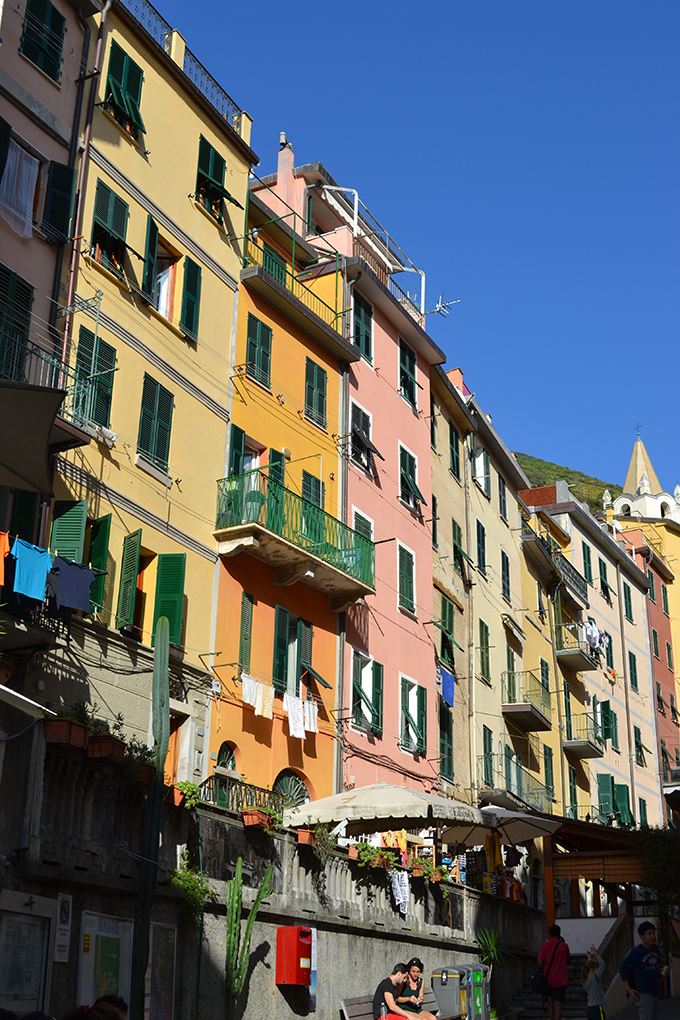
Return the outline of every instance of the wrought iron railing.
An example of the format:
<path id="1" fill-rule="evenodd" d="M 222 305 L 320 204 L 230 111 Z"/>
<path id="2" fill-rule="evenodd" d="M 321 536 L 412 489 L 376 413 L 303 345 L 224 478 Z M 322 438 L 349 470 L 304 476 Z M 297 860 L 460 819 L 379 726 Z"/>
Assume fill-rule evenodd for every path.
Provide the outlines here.
<path id="1" fill-rule="evenodd" d="M 389 277 L 389 288 L 390 292 L 409 315 L 422 326 L 423 324 L 423 316 L 420 310 L 411 297 L 395 282 L 394 278 L 391 274 Z"/>
<path id="2" fill-rule="evenodd" d="M 244 267 L 251 265 L 259 265 L 281 285 L 288 290 L 310 310 L 335 330 L 340 331 L 339 314 L 330 306 L 291 273 L 286 265 L 276 260 L 261 246 L 257 244 L 250 238 L 246 236 L 244 255 Z"/>
<path id="3" fill-rule="evenodd" d="M 599 661 L 597 652 L 592 649 L 587 641 L 582 638 L 571 628 L 565 624 L 556 626 L 555 637 L 556 649 L 558 653 L 564 651 L 574 651 L 578 650 L 589 659 L 593 666 L 597 667 Z"/>
<path id="4" fill-rule="evenodd" d="M 188 48 L 185 51 L 183 67 L 184 73 L 199 91 L 238 134 L 241 134 L 241 127 L 242 111 Z"/>
<path id="5" fill-rule="evenodd" d="M 544 812 L 550 812 L 552 805 L 552 792 L 545 786 L 515 758 L 508 754 L 500 755 L 490 752 L 478 757 L 478 780 L 481 785 L 489 789 L 504 789 L 535 809 Z"/>
<path id="6" fill-rule="evenodd" d="M 585 578 L 562 553 L 553 553 L 553 558 L 564 580 L 580 598 L 587 602 L 588 600 L 588 583 Z"/>
<path id="7" fill-rule="evenodd" d="M 172 32 L 172 28 L 161 16 L 153 6 L 145 0 L 119 0 L 144 29 L 165 52 L 169 54 Z"/>
<path id="8" fill-rule="evenodd" d="M 3 327 L 0 331 L 0 378 L 50 388 L 67 390 L 58 413 L 59 417 L 83 428 L 89 420 L 93 390 L 92 381 L 65 364 L 57 357 L 49 354 L 19 333 Z"/>
<path id="9" fill-rule="evenodd" d="M 550 722 L 551 718 L 551 704 L 550 691 L 532 671 L 513 672 L 506 671 L 501 675 L 502 691 L 502 704 L 528 703 L 534 705 Z"/>
<path id="10" fill-rule="evenodd" d="M 383 284 L 387 286 L 390 277 L 385 267 L 379 259 L 358 239 L 354 237 L 353 246 L 353 254 L 362 258 L 373 271 Z"/>
<path id="11" fill-rule="evenodd" d="M 567 720 L 567 724 L 566 740 L 586 740 L 596 745 L 604 750 L 605 746 L 605 741 L 601 724 L 588 712 L 573 715 Z"/>
<path id="12" fill-rule="evenodd" d="M 375 586 L 375 555 L 373 543 L 314 504 L 269 478 L 265 471 L 257 470 L 218 480 L 217 530 L 245 524 L 258 524 L 296 546 L 332 565 L 346 574 L 371 587 Z"/>
<path id="13" fill-rule="evenodd" d="M 204 781 L 200 787 L 202 802 L 209 803 L 237 813 L 245 809 L 254 807 L 271 808 L 282 814 L 284 807 L 284 800 L 283 796 L 266 789 L 260 788 L 233 777 L 214 774 Z"/>
<path id="14" fill-rule="evenodd" d="M 675 786 L 676 785 L 680 785 L 680 767 L 671 767 L 667 770 L 668 772 L 668 779 L 664 774 L 663 784 Z"/>

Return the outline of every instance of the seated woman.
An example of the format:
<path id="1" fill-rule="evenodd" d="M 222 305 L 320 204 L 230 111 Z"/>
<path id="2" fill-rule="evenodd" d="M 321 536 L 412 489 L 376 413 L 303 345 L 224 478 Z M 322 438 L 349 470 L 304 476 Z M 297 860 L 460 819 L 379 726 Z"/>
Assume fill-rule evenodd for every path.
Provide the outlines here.
<path id="1" fill-rule="evenodd" d="M 424 965 L 420 959 L 414 957 L 407 963 L 408 973 L 405 984 L 400 995 L 396 1000 L 403 1010 L 410 1012 L 417 1013 L 422 1020 L 435 1020 L 435 1015 L 422 1009 L 422 1004 L 424 996 L 424 980 L 422 976 Z"/>

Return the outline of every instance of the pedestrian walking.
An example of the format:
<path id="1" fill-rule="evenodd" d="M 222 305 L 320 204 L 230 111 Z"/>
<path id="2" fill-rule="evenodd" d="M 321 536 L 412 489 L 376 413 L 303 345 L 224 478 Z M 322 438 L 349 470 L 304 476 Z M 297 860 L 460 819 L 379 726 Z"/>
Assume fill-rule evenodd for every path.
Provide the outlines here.
<path id="1" fill-rule="evenodd" d="M 661 961 L 656 942 L 656 927 L 651 921 L 643 921 L 637 929 L 641 942 L 631 950 L 620 965 L 619 972 L 626 992 L 638 1006 L 639 1020 L 655 1020 L 658 1000 L 658 983 Z"/>
<path id="2" fill-rule="evenodd" d="M 547 994 L 550 1020 L 561 1020 L 565 995 L 568 982 L 567 966 L 570 961 L 570 954 L 569 947 L 561 936 L 561 930 L 559 925 L 552 925 L 549 929 L 549 939 L 541 945 L 538 957 L 538 963 L 542 966 L 548 987 Z"/>
<path id="3" fill-rule="evenodd" d="M 605 968 L 605 961 L 598 956 L 595 946 L 591 945 L 587 955 L 587 959 L 581 971 L 581 979 L 587 994 L 587 1020 L 605 1020 L 604 1006 L 606 1001 L 606 995 L 600 980 Z"/>

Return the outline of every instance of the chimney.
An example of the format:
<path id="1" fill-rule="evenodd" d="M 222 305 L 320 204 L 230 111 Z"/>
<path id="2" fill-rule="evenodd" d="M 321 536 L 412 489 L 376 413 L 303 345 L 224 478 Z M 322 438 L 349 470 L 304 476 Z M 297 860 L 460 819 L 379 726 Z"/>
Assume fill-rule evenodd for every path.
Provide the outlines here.
<path id="1" fill-rule="evenodd" d="M 459 367 L 454 369 L 449 370 L 446 374 L 452 385 L 460 391 L 463 396 L 470 396 L 471 392 L 465 384 L 463 380 L 463 370 Z"/>
<path id="2" fill-rule="evenodd" d="M 290 207 L 294 207 L 295 190 L 294 185 L 294 150 L 286 138 L 285 132 L 280 132 L 280 147 L 278 155 L 277 176 L 277 192 L 280 198 L 287 203 Z"/>

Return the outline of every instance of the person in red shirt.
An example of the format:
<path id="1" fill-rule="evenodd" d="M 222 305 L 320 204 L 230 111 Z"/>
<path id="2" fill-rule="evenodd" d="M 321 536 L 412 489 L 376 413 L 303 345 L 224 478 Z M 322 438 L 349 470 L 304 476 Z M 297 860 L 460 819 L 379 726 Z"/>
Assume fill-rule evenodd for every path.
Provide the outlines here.
<path id="1" fill-rule="evenodd" d="M 549 929 L 549 939 L 541 945 L 538 957 L 538 962 L 542 967 L 549 987 L 548 996 L 549 1015 L 551 1020 L 561 1020 L 566 988 L 568 983 L 567 966 L 570 961 L 570 954 L 569 947 L 561 936 L 561 930 L 559 925 L 552 925 Z"/>

